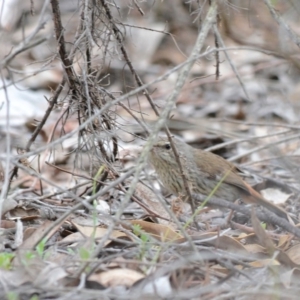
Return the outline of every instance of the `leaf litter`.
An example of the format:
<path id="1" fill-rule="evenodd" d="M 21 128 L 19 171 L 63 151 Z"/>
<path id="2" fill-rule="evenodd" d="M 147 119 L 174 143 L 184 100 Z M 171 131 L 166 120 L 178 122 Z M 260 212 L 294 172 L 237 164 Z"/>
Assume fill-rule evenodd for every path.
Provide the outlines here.
<path id="1" fill-rule="evenodd" d="M 7 62 L 7 56 L 14 45 L 21 43 L 22 29 L 7 9 L 1 37 L 8 42 L 0 51 L 0 58 L 7 67 L 1 95 L 0 146 L 1 159 L 0 178 L 3 201 L 0 234 L 0 295 L 8 298 L 11 292 L 19 299 L 26 299 L 36 295 L 41 299 L 135 299 L 143 297 L 178 299 L 226 299 L 275 298 L 297 299 L 299 275 L 299 239 L 279 226 L 261 222 L 253 210 L 250 218 L 236 211 L 231 218 L 227 210 L 202 208 L 191 222 L 192 210 L 188 204 L 168 193 L 158 181 L 150 165 L 144 169 L 128 205 L 123 206 L 132 183 L 132 177 L 115 184 L 138 160 L 146 133 L 141 123 L 145 123 L 150 130 L 155 128 L 157 119 L 145 92 L 131 96 L 125 101 L 106 112 L 106 116 L 94 120 L 77 136 L 73 134 L 86 118 L 100 110 L 104 104 L 136 87 L 136 78 L 126 66 L 120 43 L 109 29 L 107 11 L 89 8 L 98 31 L 86 30 L 85 43 L 76 35 L 81 17 L 78 8 L 71 0 L 60 1 L 65 39 L 81 47 L 73 48 L 66 43 L 68 51 L 75 52 L 74 68 L 77 78 L 84 78 L 80 92 L 84 96 L 75 104 L 70 96 L 73 92 L 64 86 L 54 109 L 31 147 L 26 150 L 26 144 L 41 121 L 49 104 L 67 71 L 53 54 L 57 52 L 54 23 L 47 21 L 36 37 L 50 36 L 37 47 L 25 49 Z M 170 118 L 164 121 L 174 135 L 180 136 L 195 147 L 204 148 L 220 146 L 214 152 L 235 162 L 247 174 L 246 178 L 268 199 L 284 207 L 298 226 L 299 212 L 299 143 L 298 124 L 299 106 L 297 100 L 299 85 L 294 78 L 300 70 L 295 56 L 298 50 L 290 40 L 283 50 L 282 33 L 276 31 L 276 23 L 263 3 L 247 8 L 247 18 L 250 23 L 245 22 L 245 10 L 221 3 L 219 9 L 221 21 L 219 28 L 228 48 L 233 47 L 231 57 L 244 81 L 250 100 L 245 95 L 225 55 L 220 53 L 220 79 L 215 79 L 216 63 L 215 56 L 210 53 L 196 62 L 175 104 Z M 197 22 L 205 16 L 194 0 L 189 4 L 145 3 L 134 1 L 134 7 L 124 2 L 117 1 L 113 17 L 126 40 L 125 46 L 129 51 L 135 69 L 144 82 L 150 82 L 179 64 L 184 62 L 195 42 L 200 26 Z M 177 79 L 175 70 L 171 75 L 151 85 L 149 90 L 155 107 L 162 111 Z M 35 3 L 26 11 L 35 10 L 22 26 L 30 30 L 39 24 L 39 13 L 52 18 L 50 11 L 43 11 L 39 3 Z M 85 73 L 87 58 L 79 48 L 90 45 L 86 55 L 92 56 L 89 68 L 100 73 Z M 5 192 L 14 166 L 19 162 L 19 177 L 12 179 L 9 192 Z M 277 2 L 276 7 L 282 14 L 291 8 L 287 4 Z M 215 45 L 214 36 L 209 34 L 205 43 L 208 50 Z M 297 20 L 291 16 L 288 20 L 291 30 L 297 30 Z M 118 137 L 118 155 L 113 161 L 115 143 L 111 137 Z M 23 161 L 16 158 L 30 150 L 34 152 Z M 14 160 L 7 165 L 4 157 L 9 152 Z M 7 97 L 13 100 L 7 119 Z M 99 92 L 92 83 L 98 81 L 102 95 L 94 96 Z M 143 18 L 140 11 L 146 11 L 151 17 Z M 85 108 L 84 100 L 93 99 Z M 37 151 L 33 151 L 47 145 L 53 146 Z M 60 139 L 62 143 L 50 144 Z M 204 12 L 209 8 L 203 3 Z M 148 28 L 154 31 L 147 35 Z"/>

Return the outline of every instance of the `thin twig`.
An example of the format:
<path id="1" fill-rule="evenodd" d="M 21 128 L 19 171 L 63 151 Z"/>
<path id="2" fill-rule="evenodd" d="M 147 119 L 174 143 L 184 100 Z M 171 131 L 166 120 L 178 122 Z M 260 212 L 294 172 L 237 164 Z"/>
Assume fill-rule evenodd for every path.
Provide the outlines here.
<path id="1" fill-rule="evenodd" d="M 269 0 L 264 0 L 265 5 L 267 6 L 271 14 L 278 24 L 283 28 L 284 28 L 287 33 L 293 42 L 299 47 L 300 47 L 300 39 L 297 35 L 289 26 L 283 19 L 275 10 Z"/>
<path id="2" fill-rule="evenodd" d="M 58 51 L 70 83 L 71 87 L 75 87 L 75 78 L 74 74 L 72 70 L 72 63 L 70 59 L 68 57 L 67 52 L 65 46 L 65 42 L 64 38 L 62 22 L 61 21 L 61 17 L 58 0 L 51 0 L 52 11 L 53 13 L 53 18 L 55 29 L 56 39 L 58 43 Z"/>
<path id="3" fill-rule="evenodd" d="M 300 229 L 291 225 L 288 221 L 284 219 L 279 217 L 273 213 L 268 211 L 264 210 L 264 212 L 256 211 L 256 214 L 259 219 L 264 222 L 279 226 L 289 232 L 300 238 Z M 207 201 L 207 198 L 207 197 L 199 195 L 200 194 L 194 194 L 192 195 L 197 201 L 198 202 L 202 202 L 206 201 L 210 205 L 231 209 L 239 212 L 250 217 L 251 215 L 251 210 L 245 207 L 216 197 L 212 197 Z"/>
<path id="4" fill-rule="evenodd" d="M 231 59 L 226 49 L 224 52 L 224 53 L 230 65 L 238 80 L 239 81 L 242 88 L 245 94 L 246 98 L 250 101 L 251 101 L 251 99 L 249 95 L 242 79 L 240 76 L 238 71 Z M 224 49 L 225 47 L 225 45 L 223 40 L 216 25 L 213 26 L 213 27 L 215 35 L 222 46 Z"/>
<path id="5" fill-rule="evenodd" d="M 228 159 L 230 161 L 235 161 L 247 156 L 253 153 L 266 149 L 279 144 L 284 143 L 291 140 L 298 139 L 299 139 L 300 135 L 300 134 L 296 134 L 294 135 L 293 135 L 275 142 L 269 143 L 265 145 L 254 148 L 244 153 L 233 156 Z"/>
<path id="6" fill-rule="evenodd" d="M 63 80 L 61 84 L 57 87 L 57 89 L 54 94 L 52 99 L 49 104 L 48 108 L 46 111 L 44 116 L 41 121 L 32 134 L 31 137 L 27 143 L 26 148 L 25 146 L 25 151 L 28 152 L 30 151 L 30 148 L 32 144 L 35 140 L 38 135 L 42 129 L 47 120 L 51 113 L 55 105 L 57 104 L 58 98 L 65 84 L 65 80 Z M 15 166 L 10 177 L 10 183 L 14 177 L 17 176 L 18 171 L 18 167 L 16 166 Z"/>

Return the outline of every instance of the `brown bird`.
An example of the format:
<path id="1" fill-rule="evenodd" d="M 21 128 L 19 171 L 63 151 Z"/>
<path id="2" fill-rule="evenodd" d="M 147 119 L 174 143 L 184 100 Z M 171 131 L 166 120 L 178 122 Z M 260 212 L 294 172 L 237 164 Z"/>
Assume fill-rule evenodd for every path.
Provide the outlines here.
<path id="1" fill-rule="evenodd" d="M 239 176 L 237 168 L 231 163 L 219 156 L 209 152 L 194 148 L 183 142 L 173 137 L 173 141 L 178 153 L 183 170 L 192 193 L 201 194 L 207 196 L 214 190 L 213 196 L 229 201 L 233 202 L 240 198 L 245 202 L 248 203 L 261 205 L 281 217 L 287 219 L 287 214 L 285 210 L 268 201 L 248 184 Z M 173 193 L 177 195 L 185 195 L 186 193 L 181 173 L 168 138 L 164 138 L 160 137 L 157 143 L 153 147 L 150 153 L 150 162 L 154 167 L 157 174 L 163 185 Z"/>

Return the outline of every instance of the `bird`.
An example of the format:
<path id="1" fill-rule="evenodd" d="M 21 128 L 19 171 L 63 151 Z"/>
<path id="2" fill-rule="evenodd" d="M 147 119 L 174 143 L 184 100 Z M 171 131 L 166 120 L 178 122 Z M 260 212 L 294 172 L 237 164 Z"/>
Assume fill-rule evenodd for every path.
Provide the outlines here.
<path id="1" fill-rule="evenodd" d="M 213 192 L 213 196 L 232 202 L 234 202 L 239 199 L 246 203 L 261 205 L 281 218 L 288 219 L 287 212 L 282 208 L 265 199 L 261 194 L 252 188 L 249 184 L 245 182 L 239 174 L 239 170 L 234 164 L 215 154 L 201 149 L 197 149 L 178 139 L 173 137 L 172 140 L 178 154 L 187 183 L 192 193 L 208 196 Z M 184 184 L 183 178 L 170 142 L 167 137 L 159 137 L 157 141 L 150 150 L 149 161 L 153 166 L 163 186 L 176 195 L 181 195 L 186 196 L 186 190 Z"/>

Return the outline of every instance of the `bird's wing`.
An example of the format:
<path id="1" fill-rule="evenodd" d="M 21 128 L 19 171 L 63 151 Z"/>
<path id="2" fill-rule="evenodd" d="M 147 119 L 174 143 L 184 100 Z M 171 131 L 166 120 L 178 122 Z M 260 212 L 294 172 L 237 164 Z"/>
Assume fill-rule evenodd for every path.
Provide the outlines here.
<path id="1" fill-rule="evenodd" d="M 238 174 L 239 172 L 238 168 L 232 163 L 227 161 L 221 157 L 212 153 L 203 151 L 205 158 L 201 161 L 200 168 L 203 167 L 203 169 L 208 170 L 207 177 L 230 185 L 235 186 L 243 190 L 248 193 L 250 193 L 248 187 L 242 179 Z M 215 161 L 213 166 L 205 162 Z"/>

